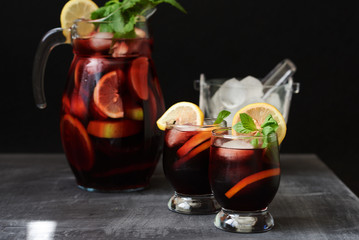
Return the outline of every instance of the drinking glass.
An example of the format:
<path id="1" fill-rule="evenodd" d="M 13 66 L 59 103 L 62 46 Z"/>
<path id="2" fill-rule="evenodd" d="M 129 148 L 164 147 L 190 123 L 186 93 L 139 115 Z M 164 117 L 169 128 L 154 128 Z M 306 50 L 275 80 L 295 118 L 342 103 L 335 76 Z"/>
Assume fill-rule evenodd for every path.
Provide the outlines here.
<path id="1" fill-rule="evenodd" d="M 209 184 L 208 175 L 208 170 L 211 133 L 213 129 L 226 126 L 225 120 L 220 124 L 214 124 L 215 119 L 205 119 L 203 125 L 191 125 L 167 124 L 165 132 L 165 140 L 163 160 L 163 167 L 166 178 L 168 179 L 175 191 L 174 195 L 170 199 L 168 203 L 168 208 L 172 211 L 185 214 L 207 214 L 219 212 L 220 207 L 214 198 Z"/>
<path id="2" fill-rule="evenodd" d="M 214 223 L 217 228 L 227 231 L 234 232 L 244 232 L 248 233 L 269 231 L 274 225 L 274 219 L 268 211 L 268 206 L 273 199 L 278 189 L 280 181 L 280 169 L 279 150 L 277 136 L 274 132 L 267 136 L 256 136 L 232 135 L 232 128 L 221 128 L 212 131 L 212 135 L 210 151 L 209 172 L 209 177 L 211 188 L 215 198 L 222 208 L 220 212 L 216 215 Z"/>

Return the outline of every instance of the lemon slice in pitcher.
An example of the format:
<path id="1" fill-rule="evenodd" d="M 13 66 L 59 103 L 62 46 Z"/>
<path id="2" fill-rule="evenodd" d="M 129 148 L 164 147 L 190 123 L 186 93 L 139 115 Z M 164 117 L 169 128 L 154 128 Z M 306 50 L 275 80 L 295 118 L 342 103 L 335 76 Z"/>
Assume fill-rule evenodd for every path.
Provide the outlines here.
<path id="1" fill-rule="evenodd" d="M 178 102 L 170 107 L 157 121 L 157 125 L 160 130 L 165 130 L 166 128 L 166 123 L 169 122 L 176 122 L 176 124 L 185 124 L 198 125 L 202 125 L 204 120 L 204 115 L 200 108 L 197 105 L 190 102 Z"/>
<path id="2" fill-rule="evenodd" d="M 240 115 L 241 113 L 245 113 L 252 117 L 257 123 L 259 126 L 263 124 L 266 118 L 270 113 L 274 119 L 278 124 L 278 127 L 276 131 L 278 139 L 278 143 L 280 144 L 283 140 L 286 134 L 286 123 L 283 116 L 282 115 L 279 110 L 272 105 L 265 103 L 254 103 L 246 106 L 241 109 L 237 112 L 233 118 L 232 125 L 232 127 L 237 123 L 240 121 Z M 236 131 L 232 129 L 232 134 L 235 135 L 239 135 Z"/>
<path id="3" fill-rule="evenodd" d="M 93 1 L 89 0 L 69 0 L 64 6 L 61 12 L 60 18 L 61 26 L 64 30 L 63 32 L 67 42 L 69 43 L 71 41 L 70 32 L 68 29 L 72 26 L 75 20 L 80 18 L 89 19 L 91 15 L 92 12 L 98 9 L 98 6 Z M 94 25 L 90 24 L 84 24 L 84 26 L 80 28 L 84 32 L 91 32 Z M 87 29 L 87 28 L 91 28 L 92 29 Z"/>

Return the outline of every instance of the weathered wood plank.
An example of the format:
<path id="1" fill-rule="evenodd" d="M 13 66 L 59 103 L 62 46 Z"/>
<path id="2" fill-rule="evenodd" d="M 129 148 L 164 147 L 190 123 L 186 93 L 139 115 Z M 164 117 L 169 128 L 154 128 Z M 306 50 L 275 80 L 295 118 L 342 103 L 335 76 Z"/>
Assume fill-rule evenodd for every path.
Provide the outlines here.
<path id="1" fill-rule="evenodd" d="M 163 175 L 161 166 L 158 167 L 151 181 L 151 188 L 140 192 L 108 194 L 102 193 L 89 193 L 77 188 L 72 174 L 63 155 L 59 154 L 0 154 L 0 239 L 26 239 L 39 221 L 43 224 L 54 224 L 53 239 L 190 239 L 233 239 L 237 238 L 246 239 L 290 239 L 297 240 L 306 239 L 359 239 L 359 199 L 314 155 L 282 155 L 282 177 L 280 189 L 269 209 L 275 220 L 275 226 L 273 230 L 267 233 L 259 234 L 237 234 L 224 232 L 215 228 L 213 224 L 214 215 L 190 216 L 173 213 L 168 210 L 166 204 L 173 191 Z M 41 233 L 47 233 L 44 227 L 37 230 Z"/>

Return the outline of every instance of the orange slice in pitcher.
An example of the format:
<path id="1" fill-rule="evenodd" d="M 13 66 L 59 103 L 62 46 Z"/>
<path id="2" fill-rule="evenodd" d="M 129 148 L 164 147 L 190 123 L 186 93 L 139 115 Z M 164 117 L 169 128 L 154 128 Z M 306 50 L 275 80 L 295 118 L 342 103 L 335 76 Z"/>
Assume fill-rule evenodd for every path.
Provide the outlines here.
<path id="1" fill-rule="evenodd" d="M 118 70 L 117 71 L 113 71 L 106 74 L 101 78 L 94 89 L 93 98 L 96 105 L 101 111 L 109 117 L 114 118 L 120 118 L 124 117 L 124 111 L 122 99 L 120 95 L 119 90 L 121 85 L 124 81 L 124 75 L 122 71 Z"/>
<path id="2" fill-rule="evenodd" d="M 204 115 L 200 108 L 197 105 L 190 102 L 178 102 L 170 107 L 157 121 L 157 125 L 160 130 L 165 130 L 166 128 L 166 123 L 172 123 L 181 124 L 198 125 L 202 125 L 204 120 Z"/>
<path id="3" fill-rule="evenodd" d="M 286 123 L 283 116 L 282 115 L 279 110 L 272 105 L 271 105 L 267 103 L 254 103 L 246 106 L 241 109 L 237 112 L 233 118 L 232 124 L 232 128 L 236 123 L 240 122 L 240 115 L 241 113 L 245 113 L 252 117 L 257 123 L 259 126 L 263 124 L 266 118 L 269 114 L 271 114 L 278 124 L 277 132 L 278 142 L 279 145 L 282 142 L 285 137 L 286 133 Z M 232 130 L 232 134 L 235 135 L 240 135 L 233 128 Z"/>
<path id="4" fill-rule="evenodd" d="M 122 119 L 118 121 L 90 121 L 87 128 L 88 133 L 94 136 L 101 138 L 121 138 L 130 136 L 134 135 L 138 133 L 142 130 L 143 126 L 143 122 L 142 121 L 138 121 L 126 119 Z"/>
<path id="5" fill-rule="evenodd" d="M 89 19 L 92 12 L 98 9 L 98 7 L 93 1 L 89 0 L 69 0 L 64 6 L 61 12 L 60 19 L 61 27 L 65 30 L 63 31 L 65 38 L 66 36 L 66 42 L 69 43 L 71 42 L 71 38 L 69 28 L 73 25 L 75 20 L 81 18 L 85 19 Z M 91 32 L 94 25 L 90 24 L 85 24 L 81 29 L 81 31 L 86 32 Z"/>
<path id="6" fill-rule="evenodd" d="M 78 170 L 82 170 L 87 171 L 91 169 L 94 163 L 94 155 L 92 145 L 89 137 L 84 127 L 80 121 L 69 114 L 65 114 L 61 120 L 60 125 L 60 130 L 62 138 L 62 143 L 68 160 L 72 166 Z"/>
<path id="7" fill-rule="evenodd" d="M 149 95 L 148 82 L 148 71 L 149 61 L 147 57 L 140 57 L 133 60 L 133 61 L 129 72 L 130 84 L 132 88 L 140 99 L 145 100 L 147 100 Z"/>

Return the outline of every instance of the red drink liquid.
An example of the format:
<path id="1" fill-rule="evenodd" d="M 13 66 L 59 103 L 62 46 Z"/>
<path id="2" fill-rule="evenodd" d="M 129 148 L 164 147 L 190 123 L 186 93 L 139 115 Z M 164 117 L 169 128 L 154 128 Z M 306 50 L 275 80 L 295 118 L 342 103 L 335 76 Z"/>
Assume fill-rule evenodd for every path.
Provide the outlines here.
<path id="1" fill-rule="evenodd" d="M 177 193 L 188 195 L 198 195 L 211 194 L 211 191 L 208 178 L 209 150 L 211 133 L 209 130 L 205 131 L 201 128 L 192 127 L 188 126 L 190 130 L 181 129 L 175 125 L 171 128 L 167 128 L 165 132 L 165 143 L 163 161 L 163 168 L 166 176 Z"/>
<path id="2" fill-rule="evenodd" d="M 215 146 L 211 145 L 210 162 L 210 166 L 209 170 L 211 186 L 215 197 L 219 204 L 225 209 L 237 211 L 256 211 L 266 209 L 274 197 L 279 187 L 280 178 L 279 174 L 273 176 L 260 178 L 261 173 L 270 173 L 279 169 L 279 158 L 278 147 L 275 143 L 272 147 L 255 149 L 234 149 Z M 230 198 L 225 194 L 238 183 L 242 181 L 243 187 Z"/>
<path id="3" fill-rule="evenodd" d="M 88 190 L 115 191 L 140 189 L 146 187 L 158 161 L 161 152 L 162 136 L 155 123 L 164 111 L 163 99 L 151 57 L 152 40 L 147 38 L 127 39 L 118 39 L 113 41 L 112 36 L 104 39 L 88 38 L 78 38 L 73 40 L 73 45 L 75 56 L 72 63 L 62 101 L 61 122 L 61 134 L 62 142 L 66 155 L 79 186 Z"/>

